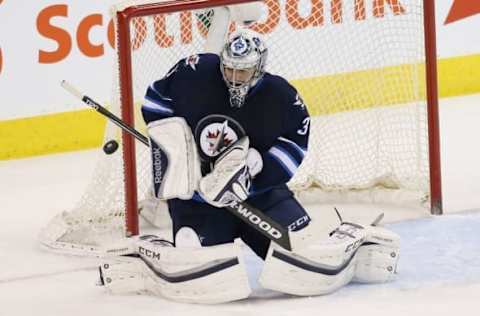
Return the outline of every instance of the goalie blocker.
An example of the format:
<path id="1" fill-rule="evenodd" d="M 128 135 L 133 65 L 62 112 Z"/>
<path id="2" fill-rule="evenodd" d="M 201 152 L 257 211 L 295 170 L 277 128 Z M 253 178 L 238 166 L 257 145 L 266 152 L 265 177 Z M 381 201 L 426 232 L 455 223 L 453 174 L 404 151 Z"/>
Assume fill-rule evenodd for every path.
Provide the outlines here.
<path id="1" fill-rule="evenodd" d="M 153 186 L 155 197 L 159 199 L 170 199 L 174 198 L 191 199 L 201 177 L 200 165 L 195 142 L 193 138 L 191 130 L 184 119 L 180 117 L 173 117 L 151 122 L 147 127 L 147 131 L 151 150 Z"/>

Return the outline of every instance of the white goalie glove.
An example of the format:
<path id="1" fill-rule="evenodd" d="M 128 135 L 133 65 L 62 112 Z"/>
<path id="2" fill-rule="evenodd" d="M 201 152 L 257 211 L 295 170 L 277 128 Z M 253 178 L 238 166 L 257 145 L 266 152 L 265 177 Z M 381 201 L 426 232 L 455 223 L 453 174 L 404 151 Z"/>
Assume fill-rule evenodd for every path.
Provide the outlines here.
<path id="1" fill-rule="evenodd" d="M 244 137 L 228 148 L 217 160 L 211 173 L 201 179 L 199 185 L 199 194 L 210 204 L 220 208 L 229 205 L 233 202 L 242 202 L 248 198 L 250 191 L 252 178 L 262 170 L 263 166 L 263 162 L 260 154 L 254 149 L 249 147 L 249 141 L 248 137 Z"/>

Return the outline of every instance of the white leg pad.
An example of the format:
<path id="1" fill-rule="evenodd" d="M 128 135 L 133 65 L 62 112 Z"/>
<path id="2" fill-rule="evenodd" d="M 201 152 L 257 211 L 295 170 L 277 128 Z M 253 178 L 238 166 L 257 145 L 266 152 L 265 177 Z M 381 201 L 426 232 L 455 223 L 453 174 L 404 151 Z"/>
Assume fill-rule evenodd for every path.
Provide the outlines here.
<path id="1" fill-rule="evenodd" d="M 160 249 L 145 241 L 143 244 L 139 244 L 139 251 L 140 255 L 149 268 L 148 272 L 151 282 L 149 289 L 156 294 L 177 301 L 193 303 L 204 303 L 208 304 L 228 302 L 248 297 L 251 291 L 249 284 L 244 261 L 241 254 L 241 247 L 236 244 L 228 244 L 216 246 L 197 248 L 178 248 L 168 247 L 164 249 Z"/>
<path id="2" fill-rule="evenodd" d="M 123 257 L 120 259 L 113 259 L 107 262 L 102 263 L 99 268 L 100 272 L 100 285 L 104 285 L 108 292 L 112 294 L 129 294 L 138 293 L 136 294 L 146 293 L 146 281 L 148 277 L 146 273 L 147 267 L 144 262 L 134 257 Z"/>
<path id="3" fill-rule="evenodd" d="M 357 226 L 341 225 L 342 231 L 348 231 L 348 235 L 340 232 L 335 232 L 325 240 L 317 241 L 292 252 L 281 249 L 272 243 L 269 250 L 259 282 L 263 287 L 290 294 L 302 296 L 322 295 L 333 292 L 351 281 L 355 272 L 357 258 L 355 254 L 358 248 L 366 237 L 364 228 Z M 301 231 L 290 234 L 303 234 Z"/>
<path id="4" fill-rule="evenodd" d="M 111 293 L 137 293 L 145 291 L 162 297 L 181 302 L 210 304 L 227 302 L 246 298 L 250 295 L 251 291 L 241 249 L 239 245 L 233 243 L 209 247 L 193 248 L 177 248 L 167 246 L 163 243 L 150 240 L 138 240 L 137 245 L 138 257 L 128 257 L 119 263 L 111 262 L 104 263 L 100 268 L 103 278 L 104 284 Z"/>
<path id="5" fill-rule="evenodd" d="M 316 262 L 290 252 L 271 248 L 262 271 L 259 282 L 263 287 L 285 293 L 301 296 L 306 296 L 321 295 L 331 293 L 350 282 L 355 271 L 355 257 L 342 268 L 343 263 L 335 264 L 332 261 L 337 261 L 333 257 L 327 256 L 322 259 L 322 263 Z M 290 263 L 293 261 L 297 262 L 294 264 Z M 326 264 L 329 260 L 331 264 Z"/>
<path id="6" fill-rule="evenodd" d="M 367 238 L 364 245 L 360 247 L 357 253 L 357 266 L 353 280 L 354 282 L 369 283 L 378 283 L 391 281 L 395 279 L 396 275 L 400 246 L 400 237 L 392 231 L 382 227 L 367 227 Z"/>

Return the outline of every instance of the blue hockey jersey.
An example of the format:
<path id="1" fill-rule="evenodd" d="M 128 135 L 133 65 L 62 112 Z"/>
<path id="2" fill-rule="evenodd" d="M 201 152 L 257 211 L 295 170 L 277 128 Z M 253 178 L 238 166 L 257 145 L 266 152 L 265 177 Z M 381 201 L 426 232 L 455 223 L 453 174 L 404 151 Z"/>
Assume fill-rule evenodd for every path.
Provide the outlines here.
<path id="1" fill-rule="evenodd" d="M 202 174 L 208 173 L 215 158 L 228 146 L 245 135 L 249 137 L 250 145 L 261 153 L 264 165 L 262 170 L 252 182 L 252 193 L 260 193 L 287 182 L 294 174 L 306 154 L 309 134 L 310 117 L 304 103 L 294 87 L 281 77 L 266 73 L 249 92 L 242 107 L 236 108 L 230 106 L 228 89 L 221 74 L 219 56 L 214 54 L 198 54 L 181 60 L 161 79 L 152 83 L 147 89 L 142 109 L 142 113 L 146 123 L 174 116 L 183 117 L 192 130 L 202 162 Z M 217 138 L 220 132 L 224 136 L 219 147 Z"/>

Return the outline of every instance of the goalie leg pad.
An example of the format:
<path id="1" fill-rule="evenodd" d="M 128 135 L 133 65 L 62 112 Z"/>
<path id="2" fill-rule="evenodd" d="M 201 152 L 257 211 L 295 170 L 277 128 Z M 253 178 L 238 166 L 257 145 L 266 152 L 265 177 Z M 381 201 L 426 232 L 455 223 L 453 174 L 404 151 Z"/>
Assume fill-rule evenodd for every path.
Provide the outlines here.
<path id="1" fill-rule="evenodd" d="M 400 237 L 393 232 L 385 228 L 372 226 L 367 228 L 367 237 L 364 245 L 360 247 L 357 253 L 357 266 L 353 280 L 353 281 L 363 283 L 378 283 L 391 281 L 395 279 L 399 256 L 400 244 Z"/>
<path id="2" fill-rule="evenodd" d="M 191 199 L 198 185 L 198 182 L 201 177 L 200 164 L 196 146 L 191 130 L 184 119 L 179 117 L 174 117 L 151 122 L 147 127 L 151 151 L 154 193 L 155 197 L 159 199 L 169 199 L 174 198 L 187 199 Z"/>
<path id="3" fill-rule="evenodd" d="M 208 304 L 228 302 L 248 297 L 251 291 L 249 284 L 244 261 L 241 255 L 241 247 L 234 243 L 208 247 L 193 248 L 191 247 L 185 248 L 165 247 L 150 241 L 139 241 L 138 246 L 139 255 L 149 268 L 148 273 L 152 282 L 150 288 L 151 292 L 176 301 L 195 303 L 204 303 Z"/>
<path id="4" fill-rule="evenodd" d="M 103 263 L 100 267 L 100 283 L 105 286 L 110 293 L 116 294 L 139 293 L 149 293 L 179 302 L 211 304 L 228 302 L 247 298 L 251 293 L 244 261 L 241 255 L 241 247 L 235 243 L 216 246 L 196 248 L 175 248 L 160 240 L 153 238 L 156 236 L 149 236 L 144 240 L 138 240 L 137 245 L 138 255 L 128 257 Z"/>
<path id="5" fill-rule="evenodd" d="M 240 246 L 233 243 L 207 247 L 192 246 L 183 248 L 172 247 L 164 242 L 150 237 L 137 242 L 137 250 L 140 260 L 147 266 L 146 273 L 148 277 L 145 286 L 149 292 L 172 300 L 191 303 L 203 303 L 207 304 L 220 303 L 243 299 L 249 296 L 251 290 L 248 282 L 248 278 Z"/>
<path id="6" fill-rule="evenodd" d="M 280 249 L 271 249 L 268 254 L 260 278 L 259 282 L 263 287 L 277 291 L 294 295 L 303 296 L 323 295 L 333 292 L 351 281 L 355 270 L 355 257 L 351 257 L 345 262 L 339 265 L 333 265 L 313 261 L 293 253 L 285 252 Z"/>
<path id="7" fill-rule="evenodd" d="M 357 258 L 356 253 L 366 236 L 365 230 L 357 225 L 343 224 L 324 240 L 314 241 L 290 252 L 271 244 L 260 279 L 260 283 L 263 287 L 282 292 L 302 296 L 322 295 L 333 292 L 351 281 L 355 272 Z M 292 235 L 308 235 L 308 226 L 299 232 L 291 232 Z M 298 239 L 315 240 L 310 236 L 302 237 Z"/>
<path id="8" fill-rule="evenodd" d="M 140 294 L 147 292 L 146 283 L 148 277 L 147 273 L 147 265 L 137 257 L 122 257 L 118 259 L 112 259 L 106 262 L 102 263 L 99 267 L 100 278 L 99 285 L 103 286 L 112 294 L 131 294 L 135 293 Z"/>

